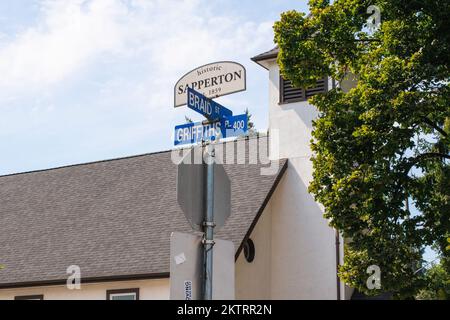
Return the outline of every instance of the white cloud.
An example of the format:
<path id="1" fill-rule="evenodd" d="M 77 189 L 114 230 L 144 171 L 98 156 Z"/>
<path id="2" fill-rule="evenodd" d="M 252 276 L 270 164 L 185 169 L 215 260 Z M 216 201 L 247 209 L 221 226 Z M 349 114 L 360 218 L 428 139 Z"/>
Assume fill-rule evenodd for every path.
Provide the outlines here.
<path id="1" fill-rule="evenodd" d="M 138 0 L 102 0 L 84 1 L 80 0 L 50 1 L 41 2 L 42 16 L 38 24 L 16 35 L 13 40 L 0 46 L 0 89 L 5 90 L 15 90 L 48 87 L 73 75 L 85 67 L 106 55 L 116 57 L 134 56 L 156 66 L 158 71 L 169 75 L 174 72 L 186 71 L 186 67 L 218 57 L 223 57 L 231 54 L 235 56 L 238 51 L 247 56 L 271 36 L 270 23 L 260 25 L 226 17 L 204 18 L 209 6 L 208 1 L 190 0 L 158 0 L 154 1 Z"/>
<path id="2" fill-rule="evenodd" d="M 0 136 L 4 142 L 3 150 L 11 159 L 12 167 L 25 150 L 35 149 L 34 154 L 22 159 L 45 158 L 44 167 L 91 160 L 170 147 L 172 127 L 188 113 L 186 108 L 173 109 L 173 86 L 180 76 L 199 65 L 221 60 L 235 60 L 255 69 L 249 59 L 253 55 L 270 48 L 272 44 L 272 22 L 255 22 L 220 11 L 216 2 L 205 0 L 39 0 L 40 14 L 33 26 L 15 29 L 23 30 L 0 38 Z M 224 97 L 239 113 L 246 106 L 255 107 L 255 94 L 262 101 L 261 93 L 248 93 Z M 43 150 L 49 150 L 47 158 Z"/>
<path id="3" fill-rule="evenodd" d="M 121 8 L 113 1 L 101 1 L 93 2 L 88 12 L 82 12 L 81 1 L 45 2 L 42 7 L 43 20 L 36 26 L 17 35 L 13 41 L 4 45 L 0 50 L 0 87 L 9 87 L 15 89 L 25 88 L 29 90 L 31 86 L 42 86 L 49 85 L 62 80 L 67 76 L 75 72 L 97 54 L 117 48 L 121 43 L 122 34 L 116 20 L 121 13 Z"/>

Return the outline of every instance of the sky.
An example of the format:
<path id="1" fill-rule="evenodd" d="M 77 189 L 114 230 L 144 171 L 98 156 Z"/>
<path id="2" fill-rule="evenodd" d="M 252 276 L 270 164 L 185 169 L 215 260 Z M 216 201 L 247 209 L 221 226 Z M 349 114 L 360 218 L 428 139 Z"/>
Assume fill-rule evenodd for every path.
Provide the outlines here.
<path id="1" fill-rule="evenodd" d="M 43 169 L 171 149 L 173 145 L 173 130 L 176 125 L 184 123 L 186 116 L 198 121 L 201 117 L 185 107 L 173 109 L 173 88 L 178 79 L 187 72 L 201 65 L 217 61 L 228 60 L 239 62 L 247 68 L 247 91 L 219 98 L 218 102 L 226 106 L 236 114 L 243 113 L 248 107 L 258 130 L 266 131 L 268 123 L 268 73 L 249 59 L 274 47 L 272 26 L 282 12 L 291 9 L 307 12 L 306 1 L 274 0 L 121 0 L 0 0 L 0 175 Z"/>

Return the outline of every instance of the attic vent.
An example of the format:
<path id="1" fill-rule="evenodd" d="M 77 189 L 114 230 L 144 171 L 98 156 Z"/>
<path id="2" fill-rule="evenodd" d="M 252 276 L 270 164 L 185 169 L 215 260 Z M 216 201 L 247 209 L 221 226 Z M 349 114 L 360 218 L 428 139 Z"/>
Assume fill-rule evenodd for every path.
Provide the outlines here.
<path id="1" fill-rule="evenodd" d="M 318 80 L 315 86 L 307 88 L 294 88 L 291 81 L 283 79 L 284 78 L 280 77 L 280 104 L 284 104 L 289 103 L 304 101 L 308 100 L 311 97 L 317 94 L 322 93 L 327 91 L 327 82 L 325 78 Z"/>

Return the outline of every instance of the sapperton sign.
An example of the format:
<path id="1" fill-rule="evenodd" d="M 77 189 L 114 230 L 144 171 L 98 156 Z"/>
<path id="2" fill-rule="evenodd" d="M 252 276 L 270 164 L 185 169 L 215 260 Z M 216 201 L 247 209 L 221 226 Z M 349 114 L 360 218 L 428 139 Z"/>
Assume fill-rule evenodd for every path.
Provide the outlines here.
<path id="1" fill-rule="evenodd" d="M 191 88 L 202 94 L 208 98 L 214 98 L 246 90 L 246 71 L 245 67 L 238 63 L 234 62 L 217 62 L 215 63 L 208 64 L 193 70 L 182 77 L 176 84 L 174 90 L 174 106 L 178 107 L 186 105 L 188 88 Z"/>

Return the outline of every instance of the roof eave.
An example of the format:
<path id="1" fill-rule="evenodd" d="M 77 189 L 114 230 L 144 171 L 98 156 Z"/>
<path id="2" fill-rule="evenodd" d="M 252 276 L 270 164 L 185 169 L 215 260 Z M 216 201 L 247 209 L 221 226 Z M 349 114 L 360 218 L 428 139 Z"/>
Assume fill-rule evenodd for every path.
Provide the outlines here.
<path id="1" fill-rule="evenodd" d="M 275 61 L 278 57 L 278 52 L 279 54 L 278 48 L 275 48 L 265 53 L 258 55 L 252 58 L 251 59 L 251 60 L 259 65 L 264 68 L 268 70 L 269 68 L 270 62 L 271 62 Z"/>
<path id="2" fill-rule="evenodd" d="M 270 62 L 275 61 L 277 57 L 278 56 L 274 56 L 274 57 L 258 60 L 259 59 L 254 59 L 252 58 L 251 60 L 259 65 L 264 68 L 264 69 L 269 70 L 269 68 Z"/>
<path id="3" fill-rule="evenodd" d="M 95 283 L 118 282 L 132 281 L 147 280 L 153 280 L 166 279 L 170 278 L 170 272 L 160 273 L 141 274 L 131 275 L 115 276 L 93 277 L 82 279 L 82 282 L 86 284 L 89 283 Z M 14 289 L 23 288 L 44 287 L 65 285 L 67 283 L 67 279 L 57 279 L 53 280 L 31 281 L 16 282 L 14 283 L 0 283 L 0 289 Z"/>

